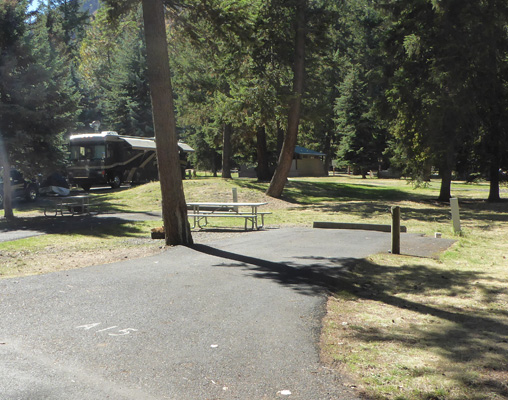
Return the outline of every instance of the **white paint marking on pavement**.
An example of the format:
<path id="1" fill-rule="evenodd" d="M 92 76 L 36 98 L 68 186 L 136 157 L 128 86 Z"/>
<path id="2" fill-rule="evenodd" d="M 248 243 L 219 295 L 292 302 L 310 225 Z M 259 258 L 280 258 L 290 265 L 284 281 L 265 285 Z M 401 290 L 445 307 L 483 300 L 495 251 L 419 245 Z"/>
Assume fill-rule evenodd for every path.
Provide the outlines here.
<path id="1" fill-rule="evenodd" d="M 102 332 L 108 330 L 113 329 L 119 327 L 117 326 L 113 326 L 111 327 L 110 327 L 96 331 L 96 333 Z"/>
<path id="2" fill-rule="evenodd" d="M 83 328 L 85 330 L 89 330 L 101 324 L 102 323 L 91 323 L 93 324 L 89 324 L 78 326 L 75 328 L 78 329 Z"/>

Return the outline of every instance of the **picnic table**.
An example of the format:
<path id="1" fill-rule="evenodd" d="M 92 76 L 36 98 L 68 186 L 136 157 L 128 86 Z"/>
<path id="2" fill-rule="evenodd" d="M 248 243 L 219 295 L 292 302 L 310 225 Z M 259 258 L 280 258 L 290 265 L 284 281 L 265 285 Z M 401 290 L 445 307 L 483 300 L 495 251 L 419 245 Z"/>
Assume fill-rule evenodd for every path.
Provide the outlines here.
<path id="1" fill-rule="evenodd" d="M 71 196 L 53 197 L 49 199 L 49 203 L 44 208 L 44 215 L 48 217 L 48 213 L 54 213 L 54 217 L 58 215 L 64 216 L 65 214 L 74 215 L 78 213 L 86 214 L 90 214 L 90 195 L 77 195 L 75 196 Z"/>
<path id="2" fill-rule="evenodd" d="M 188 217 L 193 219 L 193 228 L 197 227 L 202 228 L 208 224 L 208 218 L 217 218 L 221 217 L 230 218 L 243 218 L 245 221 L 245 230 L 247 230 L 249 222 L 252 230 L 256 229 L 258 230 L 264 227 L 264 216 L 272 213 L 258 211 L 258 208 L 268 203 L 264 202 L 191 202 L 186 204 L 189 210 Z"/>

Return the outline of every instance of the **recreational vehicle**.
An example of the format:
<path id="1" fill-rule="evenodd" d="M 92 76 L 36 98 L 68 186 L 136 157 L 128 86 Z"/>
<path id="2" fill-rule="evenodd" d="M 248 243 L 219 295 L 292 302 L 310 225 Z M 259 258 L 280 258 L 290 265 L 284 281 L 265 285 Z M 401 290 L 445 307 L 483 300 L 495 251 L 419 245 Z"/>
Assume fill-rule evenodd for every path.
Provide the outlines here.
<path id="1" fill-rule="evenodd" d="M 124 182 L 145 182 L 158 179 L 158 173 L 156 159 L 156 144 L 154 138 L 124 136 L 112 131 L 106 131 L 101 133 L 77 134 L 70 136 L 70 160 L 67 170 L 69 182 L 74 185 L 78 185 L 87 191 L 93 186 L 109 185 L 113 188 L 117 188 Z M 184 143 L 178 142 L 179 149 L 180 163 L 184 171 L 187 163 L 187 153 L 195 151 Z"/>

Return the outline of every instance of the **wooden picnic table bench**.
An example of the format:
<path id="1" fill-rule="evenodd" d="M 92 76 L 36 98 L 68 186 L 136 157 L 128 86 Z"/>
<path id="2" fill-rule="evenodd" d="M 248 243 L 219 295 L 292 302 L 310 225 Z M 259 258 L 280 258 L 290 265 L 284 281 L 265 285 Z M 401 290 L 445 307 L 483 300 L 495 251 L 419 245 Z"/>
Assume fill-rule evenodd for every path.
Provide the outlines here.
<path id="1" fill-rule="evenodd" d="M 74 215 L 79 213 L 84 214 L 90 214 L 90 195 L 76 195 L 78 196 L 73 196 L 53 197 L 49 199 L 49 204 L 44 206 L 44 214 L 46 217 L 50 213 L 55 215 L 56 217 L 59 213 L 62 217 L 66 214 L 70 215 Z"/>
<path id="2" fill-rule="evenodd" d="M 197 227 L 202 228 L 208 224 L 208 218 L 243 218 L 245 222 L 245 229 L 246 231 L 250 222 L 251 230 L 264 228 L 264 216 L 272 213 L 268 212 L 259 212 L 258 208 L 268 203 L 264 202 L 192 202 L 186 204 L 189 210 L 188 217 L 193 219 L 193 228 Z M 248 211 L 240 211 L 241 208 L 247 208 Z"/>

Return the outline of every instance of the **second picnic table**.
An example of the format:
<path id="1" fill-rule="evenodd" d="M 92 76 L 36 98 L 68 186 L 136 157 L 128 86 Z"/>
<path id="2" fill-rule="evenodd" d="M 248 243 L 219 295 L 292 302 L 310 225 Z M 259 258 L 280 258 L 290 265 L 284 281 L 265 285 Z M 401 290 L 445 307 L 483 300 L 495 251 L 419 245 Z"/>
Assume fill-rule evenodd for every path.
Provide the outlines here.
<path id="1" fill-rule="evenodd" d="M 271 213 L 269 212 L 259 212 L 258 208 L 269 203 L 263 202 L 191 202 L 186 204 L 189 210 L 188 217 L 193 219 L 193 228 L 206 226 L 208 222 L 208 218 L 225 217 L 231 217 L 244 218 L 245 222 L 245 228 L 246 230 L 250 221 L 251 230 L 263 228 L 264 223 L 264 215 Z M 250 211 L 240 211 L 240 208 L 246 208 Z M 201 224 L 203 220 L 205 224 Z M 259 223 L 259 217 L 260 219 L 261 223 Z"/>
<path id="2" fill-rule="evenodd" d="M 78 213 L 90 214 L 90 195 L 76 195 L 78 196 L 73 196 L 53 197 L 49 199 L 49 203 L 44 208 L 44 215 L 47 216 L 50 214 L 54 213 L 54 217 L 55 216 L 59 215 L 64 216 L 64 214 L 74 215 Z"/>

